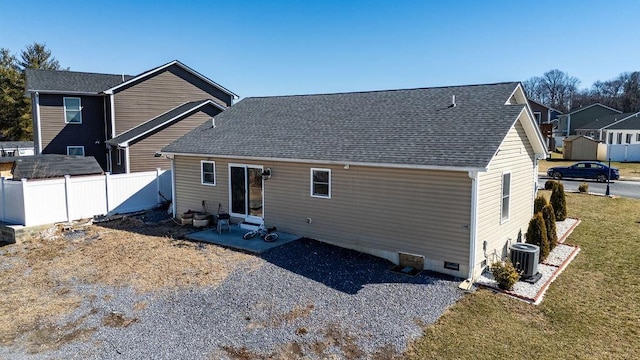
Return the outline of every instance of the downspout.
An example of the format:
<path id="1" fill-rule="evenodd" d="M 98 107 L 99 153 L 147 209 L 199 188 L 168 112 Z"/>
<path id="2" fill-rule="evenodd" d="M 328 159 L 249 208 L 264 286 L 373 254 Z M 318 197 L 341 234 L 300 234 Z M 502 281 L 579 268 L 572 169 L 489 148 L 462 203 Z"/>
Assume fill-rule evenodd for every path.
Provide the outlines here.
<path id="1" fill-rule="evenodd" d="M 114 98 L 114 94 L 110 94 L 109 97 L 110 107 L 111 127 L 111 138 L 117 137 L 116 136 L 115 117 L 115 109 Z"/>
<path id="2" fill-rule="evenodd" d="M 34 104 L 35 120 L 34 118 L 37 129 L 37 145 L 36 143 L 37 149 L 35 153 L 37 155 L 38 155 L 42 153 L 42 138 L 41 123 L 39 103 L 39 93 L 35 92 L 33 96 Z"/>
<path id="3" fill-rule="evenodd" d="M 175 158 L 176 157 L 172 156 L 170 157 L 171 163 L 171 167 L 172 175 L 171 173 L 172 189 L 172 197 L 171 202 L 173 217 L 177 219 L 177 215 L 176 213 L 177 209 L 176 200 L 176 181 L 175 162 Z"/>
<path id="4" fill-rule="evenodd" d="M 469 285 L 473 284 L 475 265 L 476 248 L 477 238 L 477 214 L 478 208 L 477 204 L 478 200 L 478 194 L 479 182 L 478 171 L 469 171 L 468 174 L 472 181 L 471 194 L 471 213 L 469 230 L 470 230 L 469 259 L 469 268 L 467 281 Z"/>
<path id="5" fill-rule="evenodd" d="M 108 128 L 107 115 L 106 110 L 107 106 L 106 101 L 107 103 L 107 98 L 105 95 L 103 98 L 103 114 L 104 128 L 105 150 L 107 154 L 107 172 L 111 173 L 112 171 L 111 152 L 110 147 L 106 142 L 109 138 Z"/>

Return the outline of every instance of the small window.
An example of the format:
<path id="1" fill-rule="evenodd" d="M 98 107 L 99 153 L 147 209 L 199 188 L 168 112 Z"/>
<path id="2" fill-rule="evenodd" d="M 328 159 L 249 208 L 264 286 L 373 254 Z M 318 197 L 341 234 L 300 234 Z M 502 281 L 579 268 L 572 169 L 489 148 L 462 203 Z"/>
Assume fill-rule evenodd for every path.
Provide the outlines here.
<path id="1" fill-rule="evenodd" d="M 611 144 L 613 143 L 613 133 L 611 132 L 609 133 L 608 134 L 608 143 Z"/>
<path id="2" fill-rule="evenodd" d="M 640 133 L 639 133 L 637 134 L 636 135 L 636 142 L 640 142 Z"/>
<path id="3" fill-rule="evenodd" d="M 72 156 L 85 156 L 84 147 L 85 146 L 67 146 L 67 155 Z"/>
<path id="4" fill-rule="evenodd" d="M 314 197 L 327 198 L 331 198 L 331 173 L 330 169 L 323 169 L 311 168 L 311 196 Z"/>
<path id="5" fill-rule="evenodd" d="M 65 97 L 64 101 L 65 123 L 72 124 L 82 124 L 82 114 L 81 99 L 72 97 Z"/>
<path id="6" fill-rule="evenodd" d="M 511 179 L 511 173 L 503 173 L 502 184 L 502 192 L 501 215 L 501 221 L 504 222 L 509 220 L 510 201 Z"/>
<path id="7" fill-rule="evenodd" d="M 534 112 L 533 114 L 535 119 L 538 124 L 541 124 L 542 122 L 541 118 L 542 120 L 541 112 Z"/>
<path id="8" fill-rule="evenodd" d="M 122 165 L 122 161 L 124 149 L 116 149 L 117 155 L 117 165 Z"/>
<path id="9" fill-rule="evenodd" d="M 209 185 L 214 186 L 216 185 L 215 166 L 215 161 L 206 161 L 202 160 L 201 163 L 201 183 L 204 185 Z"/>
<path id="10" fill-rule="evenodd" d="M 622 133 L 617 133 L 617 144 L 622 144 Z"/>
<path id="11" fill-rule="evenodd" d="M 631 143 L 632 138 L 632 134 L 626 134 L 626 143 L 629 144 Z"/>

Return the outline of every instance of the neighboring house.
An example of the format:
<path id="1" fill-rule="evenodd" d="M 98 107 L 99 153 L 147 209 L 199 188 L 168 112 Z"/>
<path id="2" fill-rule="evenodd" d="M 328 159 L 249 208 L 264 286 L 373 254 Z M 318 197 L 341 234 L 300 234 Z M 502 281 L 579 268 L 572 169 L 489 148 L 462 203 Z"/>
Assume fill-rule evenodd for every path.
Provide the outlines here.
<path id="1" fill-rule="evenodd" d="M 11 170 L 12 170 L 15 159 L 14 157 L 0 157 L 0 177 L 6 178 L 7 179 L 11 179 L 12 177 Z"/>
<path id="2" fill-rule="evenodd" d="M 604 142 L 608 144 L 631 144 L 640 143 L 640 112 L 635 113 L 613 114 L 596 120 L 586 125 L 582 128 L 576 130 L 577 134 L 591 137 L 596 140 Z"/>
<path id="3" fill-rule="evenodd" d="M 104 170 L 114 173 L 124 173 L 153 170 L 157 168 L 168 168 L 171 164 L 166 158 L 154 157 L 157 150 L 201 124 L 230 106 L 237 95 L 178 61 L 173 61 L 136 76 L 101 74 L 66 71 L 26 69 L 26 91 L 31 95 L 36 153 L 94 156 Z"/>
<path id="4" fill-rule="evenodd" d="M 558 126 L 554 132 L 554 137 L 565 137 L 573 135 L 576 135 L 576 129 L 582 129 L 586 125 L 593 122 L 597 119 L 602 118 L 608 115 L 619 114 L 623 112 L 598 103 L 574 110 L 567 114 L 559 115 L 558 118 Z"/>
<path id="5" fill-rule="evenodd" d="M 96 159 L 90 156 L 72 156 L 53 154 L 40 155 L 13 158 L 12 171 L 11 169 L 13 180 L 26 179 L 40 179 L 60 177 L 67 175 L 73 176 L 103 174 L 103 171 Z"/>
<path id="6" fill-rule="evenodd" d="M 553 120 L 557 119 L 562 112 L 553 108 L 543 104 L 531 99 L 527 99 L 535 120 L 538 125 L 549 123 Z"/>
<path id="7" fill-rule="evenodd" d="M 0 141 L 0 157 L 15 156 L 23 156 L 34 155 L 34 141 Z"/>
<path id="8" fill-rule="evenodd" d="M 554 127 L 557 127 L 557 117 L 563 113 L 560 111 L 531 99 L 527 99 L 535 120 L 540 128 L 541 133 L 545 139 L 545 143 L 550 150 L 555 149 L 555 140 L 553 134 Z"/>
<path id="9" fill-rule="evenodd" d="M 564 139 L 563 146 L 563 158 L 569 160 L 603 160 L 606 156 L 606 146 L 593 138 L 581 135 L 573 135 Z"/>
<path id="10" fill-rule="evenodd" d="M 465 278 L 473 278 L 492 262 L 506 256 L 508 245 L 522 239 L 532 215 L 537 178 L 537 159 L 545 158 L 547 151 L 520 84 L 514 83 L 315 95 L 247 98 L 215 117 L 216 127 L 204 124 L 161 150 L 163 154 L 173 159 L 174 175 L 174 215 L 202 207 L 203 201 L 221 205 L 231 213 L 233 220 L 276 227 L 280 230 L 380 256 L 398 264 L 400 253 L 410 254 L 424 261 L 424 268 Z"/>

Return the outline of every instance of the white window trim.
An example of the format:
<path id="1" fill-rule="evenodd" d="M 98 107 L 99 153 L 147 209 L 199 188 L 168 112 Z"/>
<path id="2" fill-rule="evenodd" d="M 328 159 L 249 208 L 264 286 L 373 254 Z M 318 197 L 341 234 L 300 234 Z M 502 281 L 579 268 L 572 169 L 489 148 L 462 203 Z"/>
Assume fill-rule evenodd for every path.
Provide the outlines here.
<path id="1" fill-rule="evenodd" d="M 63 97 L 63 98 L 64 120 L 66 125 L 67 124 L 78 125 L 83 123 L 82 114 L 82 107 L 81 98 L 77 97 Z M 79 104 L 80 120 L 80 122 L 68 122 L 67 119 L 67 115 L 66 100 L 69 99 L 77 99 Z"/>
<path id="2" fill-rule="evenodd" d="M 500 214 L 501 224 L 508 222 L 510 219 L 511 212 L 511 208 L 510 203 L 511 205 L 512 190 L 513 190 L 512 186 L 513 180 L 512 182 L 513 177 L 511 171 L 506 171 L 502 173 L 501 178 L 500 204 Z M 509 189 L 507 211 L 508 209 L 508 215 L 505 219 L 503 216 L 504 208 L 503 210 L 504 196 L 504 178 L 506 174 L 509 174 Z"/>
<path id="3" fill-rule="evenodd" d="M 325 168 L 311 168 L 310 171 L 310 196 L 316 198 L 331 199 L 332 191 L 332 178 L 331 169 Z M 314 194 L 314 182 L 313 177 L 314 171 L 319 171 L 328 172 L 328 194 L 327 196 L 323 195 L 318 195 Z"/>
<path id="4" fill-rule="evenodd" d="M 70 149 L 75 148 L 81 148 L 82 150 L 82 155 L 80 156 L 85 156 L 85 150 L 84 146 L 67 146 L 67 155 L 70 156 L 72 156 L 68 153 L 70 153 Z"/>
<path id="5" fill-rule="evenodd" d="M 200 172 L 201 174 L 201 183 L 202 185 L 211 186 L 216 186 L 217 184 L 216 166 L 215 161 L 201 160 Z M 204 171 L 203 166 L 205 163 L 214 165 L 213 166 L 213 183 L 209 183 L 204 181 Z"/>

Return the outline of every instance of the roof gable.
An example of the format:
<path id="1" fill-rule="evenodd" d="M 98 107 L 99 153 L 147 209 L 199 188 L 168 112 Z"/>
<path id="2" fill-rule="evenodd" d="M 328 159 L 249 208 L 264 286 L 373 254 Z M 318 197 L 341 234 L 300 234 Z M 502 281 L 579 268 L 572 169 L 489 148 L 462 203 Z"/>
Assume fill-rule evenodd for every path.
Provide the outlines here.
<path id="1" fill-rule="evenodd" d="M 234 157 L 370 164 L 417 167 L 441 167 L 461 169 L 485 169 L 508 132 L 524 109 L 529 109 L 526 103 L 507 104 L 521 89 L 520 83 L 511 83 L 330 94 L 245 98 L 216 117 L 216 128 L 204 124 L 163 149 L 165 153 L 199 154 Z M 455 95 L 455 106 L 451 103 Z M 534 135 L 536 127 L 531 126 Z M 544 149 L 543 143 L 537 149 Z"/>
<path id="2" fill-rule="evenodd" d="M 25 69 L 26 87 L 27 92 L 53 93 L 72 94 L 80 94 L 95 95 L 100 93 L 105 89 L 126 81 L 133 77 L 129 75 L 118 75 L 69 71 L 55 70 Z"/>
<path id="3" fill-rule="evenodd" d="M 569 115 L 573 115 L 580 112 L 584 111 L 597 106 L 598 107 L 604 108 L 613 111 L 617 113 L 622 113 L 622 111 L 609 107 L 600 103 L 595 103 L 588 106 L 579 108 L 568 113 L 566 114 Z"/>
<path id="4" fill-rule="evenodd" d="M 113 86 L 109 88 L 104 89 L 104 93 L 108 94 L 112 94 L 122 88 L 130 85 L 134 83 L 142 81 L 159 73 L 172 66 L 177 66 L 197 77 L 206 83 L 235 98 L 238 98 L 238 95 L 234 93 L 194 70 L 177 60 L 175 60 L 145 72 L 133 77 L 127 81 Z"/>

